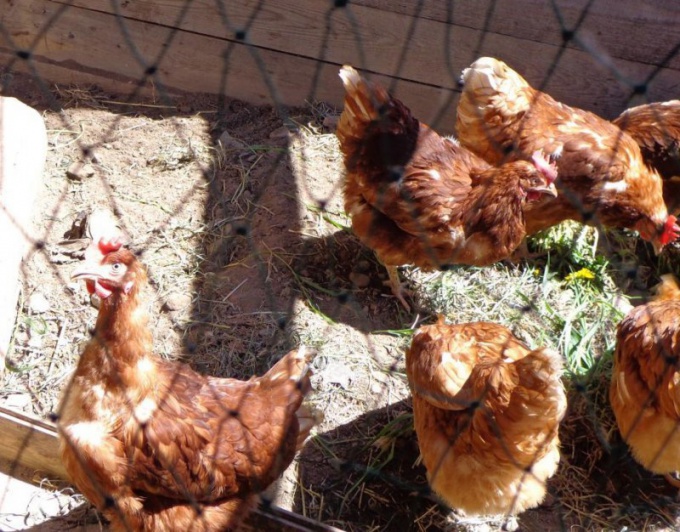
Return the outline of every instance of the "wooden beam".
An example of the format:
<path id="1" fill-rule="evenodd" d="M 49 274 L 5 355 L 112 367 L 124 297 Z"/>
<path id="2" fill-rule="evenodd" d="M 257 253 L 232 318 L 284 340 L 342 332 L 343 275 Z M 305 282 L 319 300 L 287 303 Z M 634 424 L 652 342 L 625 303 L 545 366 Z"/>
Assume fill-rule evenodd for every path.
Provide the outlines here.
<path id="1" fill-rule="evenodd" d="M 340 107 L 342 103 L 343 89 L 338 75 L 339 65 L 187 31 L 178 31 L 153 23 L 124 19 L 126 30 L 134 42 L 133 50 L 128 45 L 113 14 L 71 7 L 64 10 L 39 39 L 35 37 L 58 12 L 58 4 L 44 0 L 26 0 L 12 5 L 0 15 L 0 23 L 11 30 L 12 42 L 0 42 L 0 61 L 13 63 L 13 68 L 36 74 L 42 78 L 59 83 L 73 83 L 102 80 L 102 85 L 117 87 L 120 92 L 133 92 L 141 83 L 142 91 L 160 98 L 163 86 L 170 91 L 198 92 L 221 94 L 258 104 L 280 104 L 300 106 L 311 100 L 326 101 Z M 399 80 L 394 91 L 422 119 L 431 123 L 439 116 L 445 133 L 453 130 L 456 96 L 455 90 L 430 86 L 415 82 Z M 146 65 L 137 61 L 136 56 L 141 56 L 153 61 L 164 53 L 156 72 L 144 82 Z M 17 59 L 16 48 L 33 50 L 30 61 Z M 389 85 L 395 80 L 385 76 L 375 76 L 376 80 Z"/>
<path id="2" fill-rule="evenodd" d="M 560 100 L 612 118 L 629 104 L 632 89 L 586 52 L 557 46 L 419 18 L 411 38 L 407 39 L 414 18 L 362 6 L 353 6 L 351 21 L 343 10 L 328 11 L 313 0 L 267 2 L 259 13 L 253 11 L 254 0 L 228 4 L 228 29 L 211 1 L 197 0 L 191 3 L 179 30 L 174 29 L 185 1 L 171 0 L 124 3 L 121 19 L 111 12 L 110 2 L 102 0 L 87 1 L 88 8 L 64 5 L 51 0 L 27 0 L 9 5 L 0 16 L 0 22 L 9 31 L 9 41 L 0 42 L 0 59 L 30 71 L 32 67 L 16 57 L 16 48 L 33 50 L 32 65 L 37 75 L 58 83 L 93 80 L 129 93 L 141 84 L 141 91 L 158 97 L 160 85 L 171 91 L 205 92 L 225 95 L 255 103 L 303 105 L 306 100 L 322 100 L 341 107 L 342 89 L 337 77 L 338 66 L 346 61 L 379 73 L 375 78 L 389 86 L 420 118 L 446 133 L 452 132 L 457 101 L 456 76 L 479 53 L 496 55 L 518 69 L 532 84 L 540 86 Z M 651 83 L 646 97 L 654 101 L 675 97 L 680 75 L 676 69 L 661 69 Z M 651 65 L 619 60 L 616 67 L 633 83 L 644 79 L 656 69 Z M 236 39 L 236 29 L 246 26 L 250 16 L 255 16 L 244 43 Z M 145 69 L 155 63 L 157 71 L 146 80 Z M 363 43 L 363 57 L 357 50 L 357 42 Z M 408 51 L 402 59 L 399 52 L 404 45 Z"/>
<path id="3" fill-rule="evenodd" d="M 0 447 L 0 468 L 5 469 L 4 473 L 18 477 L 27 471 L 39 473 L 40 477 L 69 481 L 59 455 L 57 430 L 54 425 L 31 416 L 9 410 L 0 405 L 0 433 L 3 441 Z M 257 509 L 250 514 L 243 526 L 243 530 L 282 532 L 342 532 L 335 528 L 283 509 L 262 503 Z"/>
<path id="4" fill-rule="evenodd" d="M 618 35 L 616 42 L 601 42 L 585 29 L 578 35 L 587 36 L 597 50 L 595 55 L 575 45 L 563 48 L 561 28 L 549 3 L 523 0 L 517 5 L 508 1 L 499 1 L 489 21 L 478 3 L 454 2 L 454 16 L 459 8 L 466 15 L 446 23 L 446 2 L 427 2 L 428 9 L 434 10 L 434 18 L 412 17 L 413 7 L 396 12 L 352 3 L 345 9 L 332 9 L 328 3 L 311 0 L 280 0 L 262 3 L 258 0 L 222 3 L 222 11 L 213 0 L 196 0 L 188 6 L 184 0 L 151 0 L 144 2 L 126 2 L 119 9 L 134 43 L 139 38 L 132 21 L 144 21 L 166 27 L 166 37 L 177 27 L 186 32 L 234 41 L 238 31 L 248 28 L 244 40 L 256 47 L 336 65 L 350 63 L 360 69 L 455 91 L 461 70 L 481 55 L 492 55 L 504 60 L 524 75 L 532 84 L 542 87 L 560 101 L 595 111 L 609 118 L 617 116 L 629 102 L 634 86 L 655 73 L 655 66 L 680 40 L 680 25 L 664 26 L 667 39 L 663 44 L 665 52 L 659 50 L 642 62 L 612 58 L 609 47 L 630 48 L 638 45 L 625 34 L 623 21 L 636 21 L 632 0 L 627 0 L 628 16 L 611 17 L 602 6 L 592 10 L 595 23 L 609 21 L 609 33 Z M 674 99 L 680 74 L 676 69 L 663 68 L 655 75 L 647 96 L 653 100 Z M 75 0 L 74 5 L 114 16 L 113 4 L 107 0 Z M 643 42 L 658 43 L 657 34 L 637 25 L 634 34 L 646 33 Z M 286 73 L 301 86 L 310 81 L 293 69 Z M 657 28 L 668 9 L 660 9 L 656 13 Z M 579 10 L 573 1 L 566 2 L 574 17 Z M 206 49 L 193 49 L 195 59 L 204 54 Z M 538 33 L 527 35 L 524 27 L 535 28 Z M 110 25 L 120 34 L 119 25 L 113 20 Z M 155 57 L 137 47 L 148 60 Z M 607 60 L 614 66 L 615 72 L 606 65 Z M 544 20 L 553 25 L 546 29 Z"/>
<path id="5" fill-rule="evenodd" d="M 352 0 L 351 7 L 360 6 L 442 22 L 449 20 L 453 24 L 493 33 L 510 36 L 557 46 L 565 44 L 568 48 L 581 49 L 580 39 L 595 43 L 600 50 L 613 58 L 655 65 L 660 63 L 680 42 L 680 11 L 672 2 L 640 2 L 636 0 L 599 0 L 592 2 L 581 0 L 556 0 L 556 10 L 551 2 L 540 0 L 480 0 L 473 2 L 423 2 L 421 10 L 413 0 Z M 667 66 L 676 69 L 680 69 L 680 53 L 670 59 Z M 575 39 L 564 42 L 563 27 L 576 32 Z"/>
<path id="6" fill-rule="evenodd" d="M 53 425 L 31 416 L 21 413 L 15 412 L 0 406 L 0 432 L 3 442 L 0 446 L 0 458 L 4 459 L 8 464 L 13 465 L 37 472 L 51 478 L 67 479 L 67 475 L 59 457 L 57 434 L 56 429 Z M 11 467 L 6 473 L 12 475 Z"/>

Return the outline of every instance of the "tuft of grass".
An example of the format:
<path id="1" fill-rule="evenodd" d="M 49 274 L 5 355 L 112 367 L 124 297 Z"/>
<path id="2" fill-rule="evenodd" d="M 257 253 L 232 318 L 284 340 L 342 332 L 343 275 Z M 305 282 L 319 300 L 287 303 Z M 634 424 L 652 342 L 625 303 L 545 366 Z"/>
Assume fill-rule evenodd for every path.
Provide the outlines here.
<path id="1" fill-rule="evenodd" d="M 547 254 L 540 260 L 527 261 L 517 265 L 502 263 L 483 269 L 461 266 L 440 274 L 422 286 L 420 296 L 429 307 L 445 315 L 454 323 L 481 321 L 496 322 L 506 326 L 533 348 L 547 346 L 557 350 L 564 356 L 568 374 L 581 375 L 587 373 L 601 356 L 609 354 L 613 348 L 615 328 L 629 305 L 627 299 L 617 288 L 615 280 L 618 272 L 598 250 L 598 230 L 572 222 L 560 225 L 533 238 L 529 245 L 535 251 L 542 251 Z"/>

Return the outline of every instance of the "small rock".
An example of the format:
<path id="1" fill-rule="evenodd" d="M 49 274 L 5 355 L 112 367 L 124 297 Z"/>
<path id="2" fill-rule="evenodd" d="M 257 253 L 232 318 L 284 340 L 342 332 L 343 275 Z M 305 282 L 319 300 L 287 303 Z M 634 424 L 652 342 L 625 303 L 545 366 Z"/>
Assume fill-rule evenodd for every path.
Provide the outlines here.
<path id="1" fill-rule="evenodd" d="M 348 366 L 334 362 L 328 364 L 324 371 L 324 378 L 328 383 L 335 384 L 346 390 L 350 388 L 350 384 L 352 380 L 352 376 L 350 368 Z"/>
<path id="2" fill-rule="evenodd" d="M 269 134 L 269 138 L 274 139 L 287 139 L 290 135 L 289 129 L 285 126 L 282 126 L 274 130 Z"/>
<path id="3" fill-rule="evenodd" d="M 66 172 L 67 177 L 74 180 L 82 180 L 94 176 L 95 172 L 93 167 L 89 164 L 84 164 L 78 161 L 70 165 Z"/>
<path id="4" fill-rule="evenodd" d="M 73 294 L 77 293 L 80 285 L 80 283 L 76 282 L 69 282 L 70 283 L 67 283 L 65 289 L 69 292 Z"/>
<path id="5" fill-rule="evenodd" d="M 329 129 L 334 131 L 337 127 L 338 122 L 339 120 L 339 116 L 335 115 L 329 115 L 324 118 L 323 122 L 323 126 Z"/>
<path id="6" fill-rule="evenodd" d="M 365 272 L 369 270 L 371 266 L 371 263 L 367 260 L 363 259 L 365 260 L 360 260 L 356 263 L 355 270 L 359 272 Z"/>
<path id="7" fill-rule="evenodd" d="M 93 163 L 97 164 L 102 162 L 101 156 L 100 156 L 99 152 L 92 149 L 90 149 L 88 157 L 88 160 Z"/>
<path id="8" fill-rule="evenodd" d="M 14 338 L 14 342 L 16 345 L 23 346 L 27 345 L 30 338 L 29 334 L 27 330 L 20 330 L 15 333 Z"/>
<path id="9" fill-rule="evenodd" d="M 358 288 L 365 288 L 369 285 L 371 280 L 369 276 L 363 273 L 355 272 L 351 272 L 349 277 L 353 284 Z"/>
<path id="10" fill-rule="evenodd" d="M 634 307 L 630 302 L 630 301 L 626 296 L 622 294 L 618 294 L 614 301 L 614 307 L 618 310 L 625 315 L 629 313 Z"/>
<path id="11" fill-rule="evenodd" d="M 39 334 L 34 334 L 36 335 L 30 335 L 27 345 L 32 348 L 37 349 L 38 349 L 42 348 L 44 343 L 43 339 L 43 335 Z"/>
<path id="12" fill-rule="evenodd" d="M 26 393 L 16 393 L 14 394 L 9 394 L 4 401 L 4 405 L 5 407 L 15 411 L 29 411 L 31 404 L 31 398 L 30 394 Z"/>
<path id="13" fill-rule="evenodd" d="M 38 292 L 34 292 L 29 298 L 28 305 L 33 314 L 41 314 L 47 312 L 50 308 L 50 304 L 46 297 L 42 293 Z"/>
<path id="14" fill-rule="evenodd" d="M 218 140 L 219 144 L 222 146 L 223 150 L 232 150 L 230 149 L 240 150 L 246 148 L 246 144 L 239 140 L 234 138 L 225 130 L 220 136 Z"/>
<path id="15" fill-rule="evenodd" d="M 165 301 L 164 308 L 170 311 L 174 311 L 183 310 L 191 304 L 192 300 L 192 296 L 189 294 L 174 293 L 169 295 Z"/>

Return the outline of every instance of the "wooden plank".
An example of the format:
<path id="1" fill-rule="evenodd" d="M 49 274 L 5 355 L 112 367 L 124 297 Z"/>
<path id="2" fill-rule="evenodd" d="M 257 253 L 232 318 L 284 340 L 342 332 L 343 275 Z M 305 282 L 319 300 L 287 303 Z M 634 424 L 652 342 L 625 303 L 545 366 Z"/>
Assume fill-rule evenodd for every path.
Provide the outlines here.
<path id="1" fill-rule="evenodd" d="M 577 31 L 577 37 L 596 42 L 598 48 L 615 58 L 650 64 L 659 64 L 680 42 L 680 10 L 674 2 L 641 2 L 637 0 L 556 0 L 557 12 L 550 1 L 541 0 L 481 0 L 473 2 L 424 1 L 421 8 L 412 0 L 352 0 L 352 4 L 412 16 L 416 16 L 442 22 L 450 21 L 457 25 L 559 46 L 563 44 L 562 27 L 573 30 L 583 17 Z M 676 54 L 667 66 L 680 70 L 680 54 Z M 573 48 L 580 48 L 576 41 L 570 41 L 567 46 Z"/>
<path id="2" fill-rule="evenodd" d="M 126 19 L 126 29 L 133 37 L 136 51 L 144 57 L 155 57 L 165 48 L 166 54 L 154 77 L 156 83 L 146 82 L 143 91 L 159 96 L 161 84 L 173 91 L 203 92 L 226 95 L 258 104 L 304 105 L 306 100 L 323 100 L 341 107 L 343 91 L 338 75 L 339 65 L 265 49 L 256 48 L 240 43 L 185 31 L 176 32 L 160 25 Z M 33 48 L 32 62 L 39 76 L 59 83 L 113 79 L 119 91 L 131 92 L 144 77 L 145 65 L 138 63 L 126 43 L 113 15 L 84 9 L 69 8 L 65 10 Z M 13 5 L 0 16 L 0 23 L 9 28 L 13 41 L 12 45 L 0 42 L 0 59 L 6 63 L 15 59 L 15 46 L 29 48 L 37 34 L 59 7 L 53 2 L 42 0 L 28 0 Z M 439 111 L 450 99 L 454 91 L 400 80 L 396 85 L 395 94 L 404 100 L 419 117 L 429 121 L 440 115 Z M 455 106 L 447 105 L 444 109 L 442 120 L 445 132 L 453 131 Z M 30 72 L 29 65 L 14 61 L 15 68 Z M 378 81 L 388 84 L 392 81 L 387 77 L 375 76 Z M 173 38 L 169 45 L 163 46 L 171 33 Z"/>
<path id="3" fill-rule="evenodd" d="M 171 27 L 178 24 L 185 31 L 225 39 L 235 39 L 237 30 L 250 26 L 245 39 L 256 47 L 335 64 L 350 63 L 369 71 L 455 90 L 461 70 L 480 55 L 492 55 L 501 58 L 520 71 L 532 84 L 540 86 L 559 100 L 595 111 L 609 118 L 616 116 L 628 105 L 633 86 L 655 71 L 652 65 L 616 59 L 615 67 L 628 84 L 597 62 L 592 54 L 573 48 L 561 49 L 558 42 L 547 44 L 523 36 L 524 13 L 514 10 L 498 18 L 516 27 L 514 36 L 458 25 L 450 25 L 435 19 L 418 18 L 353 4 L 350 10 L 329 10 L 328 4 L 312 0 L 282 0 L 262 4 L 257 0 L 245 0 L 235 3 L 225 3 L 226 25 L 215 2 L 211 0 L 194 0 L 179 23 L 181 10 L 187 6 L 185 0 L 150 0 L 142 3 L 129 2 L 120 8 L 135 42 L 139 38 L 133 30 L 133 20 L 144 20 Z M 651 84 L 648 97 L 654 101 L 676 97 L 676 89 L 680 79 L 680 70 L 663 69 Z M 108 0 L 76 0 L 75 4 L 108 13 L 114 13 Z M 288 74 L 299 84 L 305 85 L 310 81 L 293 69 Z M 193 53 L 196 58 L 206 53 L 200 48 Z M 478 20 L 482 10 L 474 11 Z"/>
<path id="4" fill-rule="evenodd" d="M 9 410 L 0 405 L 0 432 L 3 442 L 0 446 L 0 457 L 10 464 L 41 473 L 50 478 L 66 479 L 67 475 L 59 456 L 57 434 L 56 429 L 53 425 L 31 416 Z M 12 474 L 11 469 L 5 473 Z"/>
<path id="5" fill-rule="evenodd" d="M 0 432 L 3 436 L 3 442 L 0 446 L 0 467 L 8 474 L 19 478 L 28 471 L 41 473 L 41 478 L 69 480 L 62 464 L 58 449 L 58 437 L 55 425 L 24 414 L 12 411 L 0 406 Z M 243 529 L 252 531 L 266 530 L 274 532 L 341 532 L 340 530 L 292 512 L 270 505 L 263 504 L 250 514 L 244 525 Z"/>

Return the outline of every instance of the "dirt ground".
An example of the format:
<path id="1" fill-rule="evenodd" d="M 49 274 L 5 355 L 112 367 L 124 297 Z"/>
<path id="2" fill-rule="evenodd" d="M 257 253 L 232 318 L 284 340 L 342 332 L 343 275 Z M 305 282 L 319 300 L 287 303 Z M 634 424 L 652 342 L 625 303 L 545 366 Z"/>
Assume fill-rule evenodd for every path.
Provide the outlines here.
<path id="1" fill-rule="evenodd" d="M 265 371 L 280 355 L 302 343 L 316 348 L 313 404 L 324 413 L 324 422 L 279 486 L 271 491 L 277 504 L 344 530 L 490 530 L 502 521 L 468 519 L 451 513 L 429 492 L 413 431 L 403 352 L 410 338 L 403 330 L 433 318 L 436 310 L 427 299 L 417 299 L 417 312 L 407 314 L 384 285 L 385 271 L 349 231 L 341 200 L 342 163 L 332 131 L 334 111 L 321 105 L 289 110 L 285 121 L 271 108 L 198 96 L 176 98 L 171 104 L 147 101 L 126 104 L 124 97 L 91 87 L 51 88 L 52 100 L 25 79 L 9 90 L 44 113 L 50 139 L 45 183 L 37 209 L 36 229 L 41 241 L 23 270 L 23 288 L 8 375 L 0 393 L 3 404 L 45 418 L 58 407 L 58 399 L 97 315 L 83 286 L 68 278 L 84 252 L 79 230 L 87 213 L 97 206 L 114 211 L 149 270 L 155 302 L 152 326 L 158 355 L 185 360 L 197 370 L 219 376 L 245 378 Z M 578 392 L 564 427 L 563 466 L 551 485 L 547 504 L 519 517 L 520 530 L 605 529 L 613 511 L 628 508 L 630 515 L 619 516 L 633 528 L 662 527 L 678 517 L 673 493 L 661 480 L 641 471 L 626 457 L 614 457 L 593 446 L 598 437 L 588 419 L 586 393 L 600 394 L 602 386 Z M 592 500 L 593 514 L 581 516 L 583 505 L 569 503 L 569 494 Z M 625 489 L 626 505 L 608 504 Z M 651 489 L 669 506 L 645 498 Z M 86 517 L 80 515 L 68 525 L 80 525 Z"/>

